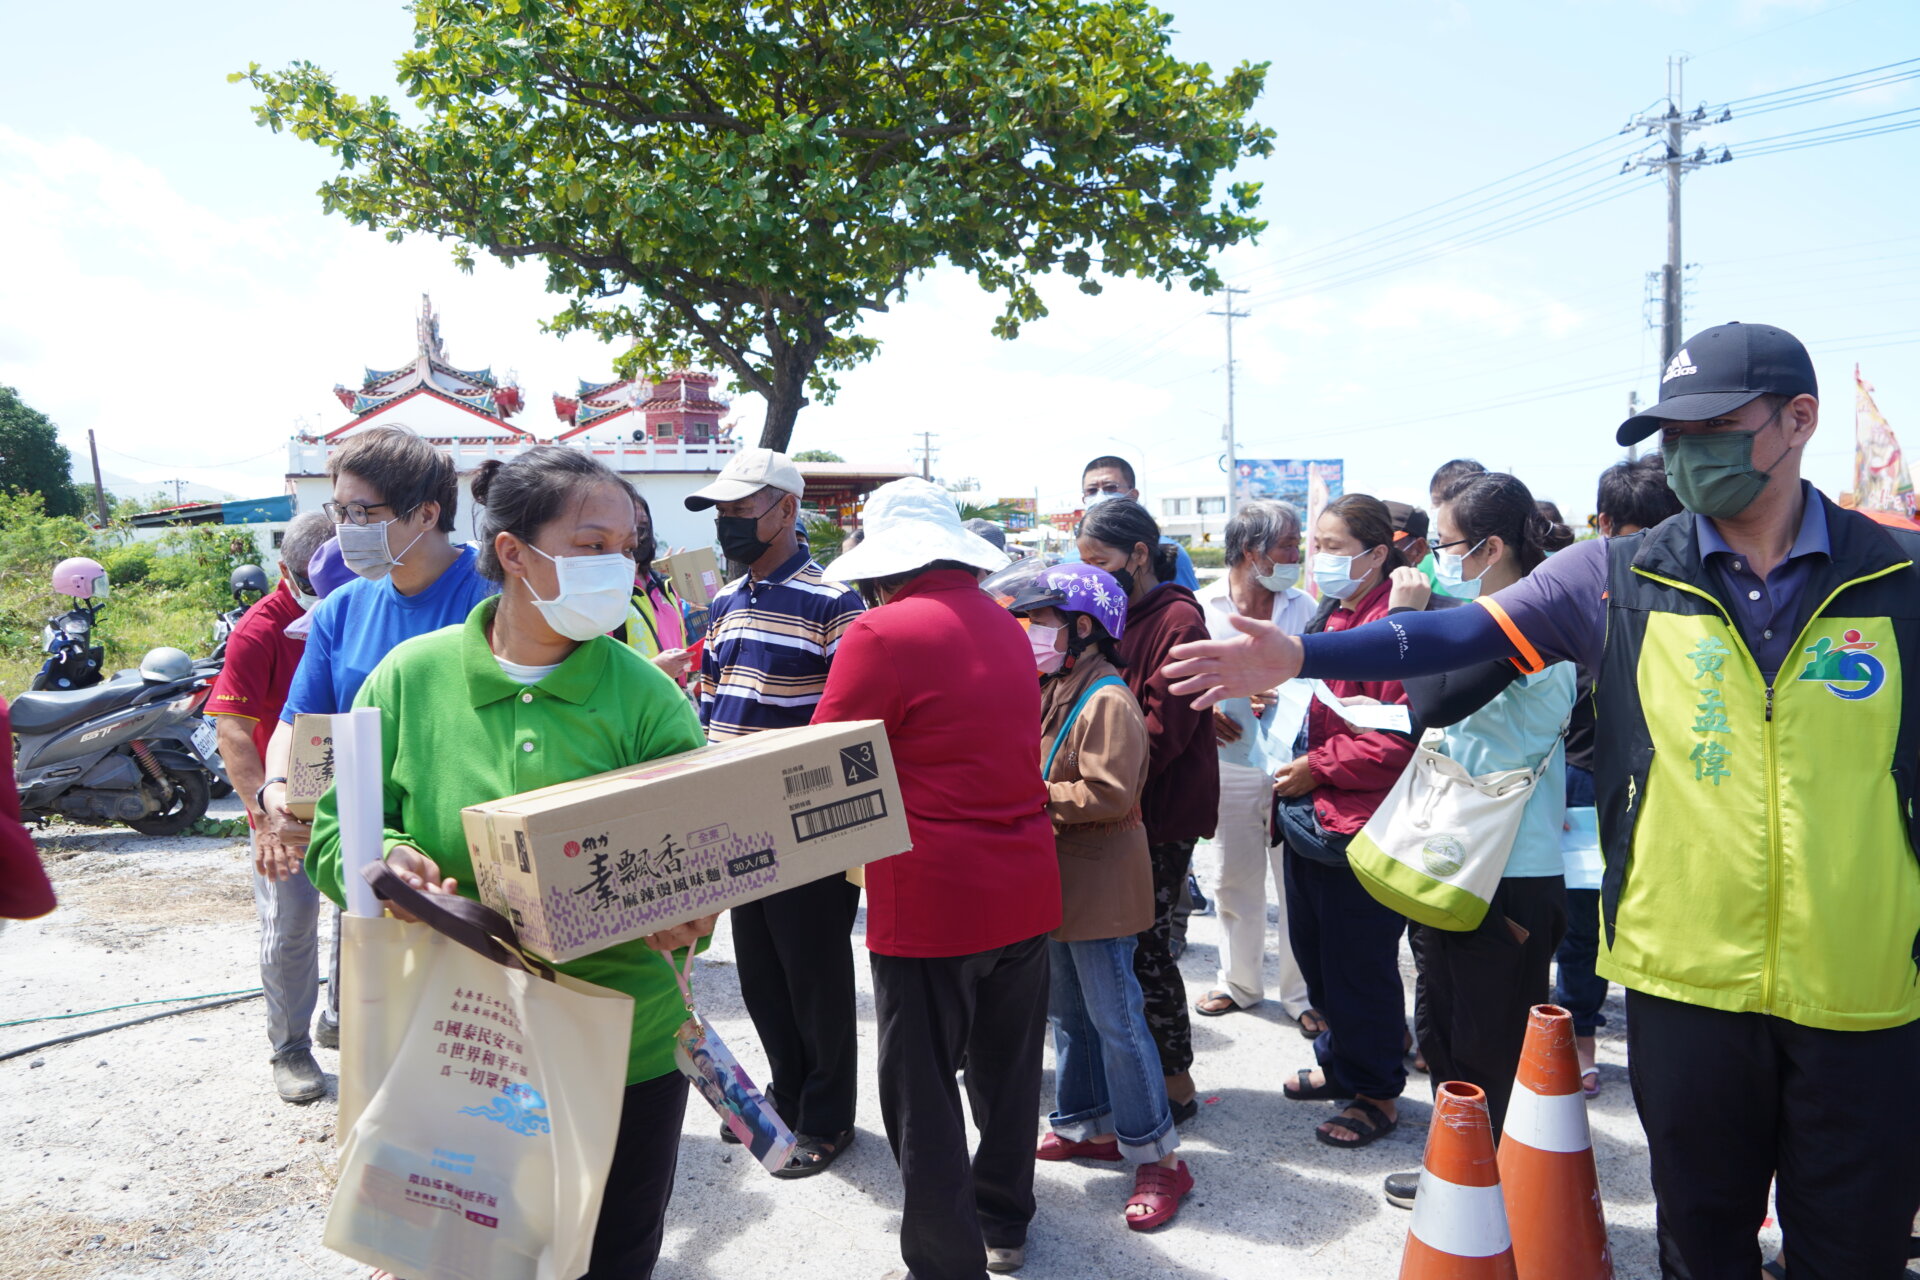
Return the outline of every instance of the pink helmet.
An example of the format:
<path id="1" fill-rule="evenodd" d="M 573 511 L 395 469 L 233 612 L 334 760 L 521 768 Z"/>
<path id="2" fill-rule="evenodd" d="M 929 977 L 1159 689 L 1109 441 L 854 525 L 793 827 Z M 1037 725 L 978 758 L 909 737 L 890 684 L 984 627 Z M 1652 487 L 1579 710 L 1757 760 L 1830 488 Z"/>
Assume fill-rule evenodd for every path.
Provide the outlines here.
<path id="1" fill-rule="evenodd" d="M 108 572 L 95 560 L 83 557 L 65 559 L 55 567 L 51 579 L 54 592 L 81 599 L 106 598 L 108 594 Z"/>

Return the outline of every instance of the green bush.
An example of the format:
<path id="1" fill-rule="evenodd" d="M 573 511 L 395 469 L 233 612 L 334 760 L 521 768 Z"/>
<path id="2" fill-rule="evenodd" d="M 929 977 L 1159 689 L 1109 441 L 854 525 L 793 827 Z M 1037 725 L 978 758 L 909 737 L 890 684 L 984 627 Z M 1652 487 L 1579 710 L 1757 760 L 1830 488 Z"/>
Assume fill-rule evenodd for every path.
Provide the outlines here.
<path id="1" fill-rule="evenodd" d="M 98 635 L 109 671 L 135 666 L 150 648 L 173 645 L 199 657 L 210 649 L 214 615 L 231 605 L 227 582 L 234 566 L 255 561 L 258 551 L 246 532 L 225 526 L 203 526 L 176 530 L 155 543 L 134 543 L 124 523 L 97 532 L 76 518 L 47 516 L 40 495 L 0 492 L 0 696 L 10 698 L 26 689 L 45 658 L 40 649 L 40 631 L 47 618 L 66 611 L 72 602 L 51 590 L 51 570 L 62 558 L 91 555 L 108 570 L 112 590 L 100 616 Z"/>
<path id="2" fill-rule="evenodd" d="M 1225 568 L 1225 551 L 1223 546 L 1218 544 L 1191 544 L 1186 547 L 1189 557 L 1196 568 Z"/>

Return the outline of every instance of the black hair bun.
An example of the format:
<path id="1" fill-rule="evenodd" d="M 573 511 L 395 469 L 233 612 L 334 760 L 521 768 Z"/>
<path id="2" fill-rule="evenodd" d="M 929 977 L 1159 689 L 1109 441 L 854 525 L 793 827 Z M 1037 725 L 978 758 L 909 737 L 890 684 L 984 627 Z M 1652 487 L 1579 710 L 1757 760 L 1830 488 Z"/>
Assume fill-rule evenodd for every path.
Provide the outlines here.
<path id="1" fill-rule="evenodd" d="M 485 506 L 494 479 L 505 463 L 496 457 L 484 460 L 476 469 L 469 487 L 473 501 L 478 505 Z"/>

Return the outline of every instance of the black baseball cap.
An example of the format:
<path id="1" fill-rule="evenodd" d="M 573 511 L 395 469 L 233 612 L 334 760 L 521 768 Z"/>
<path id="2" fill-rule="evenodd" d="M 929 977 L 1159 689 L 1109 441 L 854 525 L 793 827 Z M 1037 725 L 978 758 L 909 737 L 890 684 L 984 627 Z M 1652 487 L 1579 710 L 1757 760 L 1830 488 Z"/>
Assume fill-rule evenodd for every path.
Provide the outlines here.
<path id="1" fill-rule="evenodd" d="M 1700 421 L 1725 415 L 1766 394 L 1817 396 L 1817 381 L 1808 351 L 1796 337 L 1779 328 L 1735 322 L 1704 330 L 1687 340 L 1671 359 L 1662 375 L 1658 404 L 1621 423 L 1616 438 L 1621 445 L 1631 445 L 1659 431 L 1667 421 Z"/>
<path id="2" fill-rule="evenodd" d="M 1388 500 L 1385 505 L 1389 513 L 1392 525 L 1396 532 L 1412 539 L 1424 539 L 1428 536 L 1429 526 L 1427 513 L 1422 509 L 1406 503 Z M 1403 540 L 1397 536 L 1395 542 Z"/>

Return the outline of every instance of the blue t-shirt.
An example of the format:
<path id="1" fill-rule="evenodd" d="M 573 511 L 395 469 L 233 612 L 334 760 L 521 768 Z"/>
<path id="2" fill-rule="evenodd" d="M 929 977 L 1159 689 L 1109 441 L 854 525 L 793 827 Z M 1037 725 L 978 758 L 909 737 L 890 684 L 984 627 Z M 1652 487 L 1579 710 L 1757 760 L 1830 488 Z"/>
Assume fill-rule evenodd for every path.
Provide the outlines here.
<path id="1" fill-rule="evenodd" d="M 1559 734 L 1572 708 L 1576 690 L 1576 673 L 1572 666 L 1561 661 L 1536 674 L 1520 676 L 1488 704 L 1447 729 L 1440 751 L 1475 775 L 1538 767 L 1549 752 L 1554 758 L 1529 794 L 1504 874 L 1508 877 L 1557 876 L 1564 872 L 1562 840 L 1566 809 L 1564 750 Z"/>
<path id="2" fill-rule="evenodd" d="M 349 710 L 362 683 L 382 659 L 401 641 L 464 622 L 476 604 L 500 591 L 498 586 L 477 574 L 477 551 L 469 544 L 427 589 L 414 596 L 401 595 L 388 577 L 379 580 L 355 579 L 330 594 L 313 609 L 311 630 L 280 717 L 289 724 L 298 713 L 333 714 Z"/>

